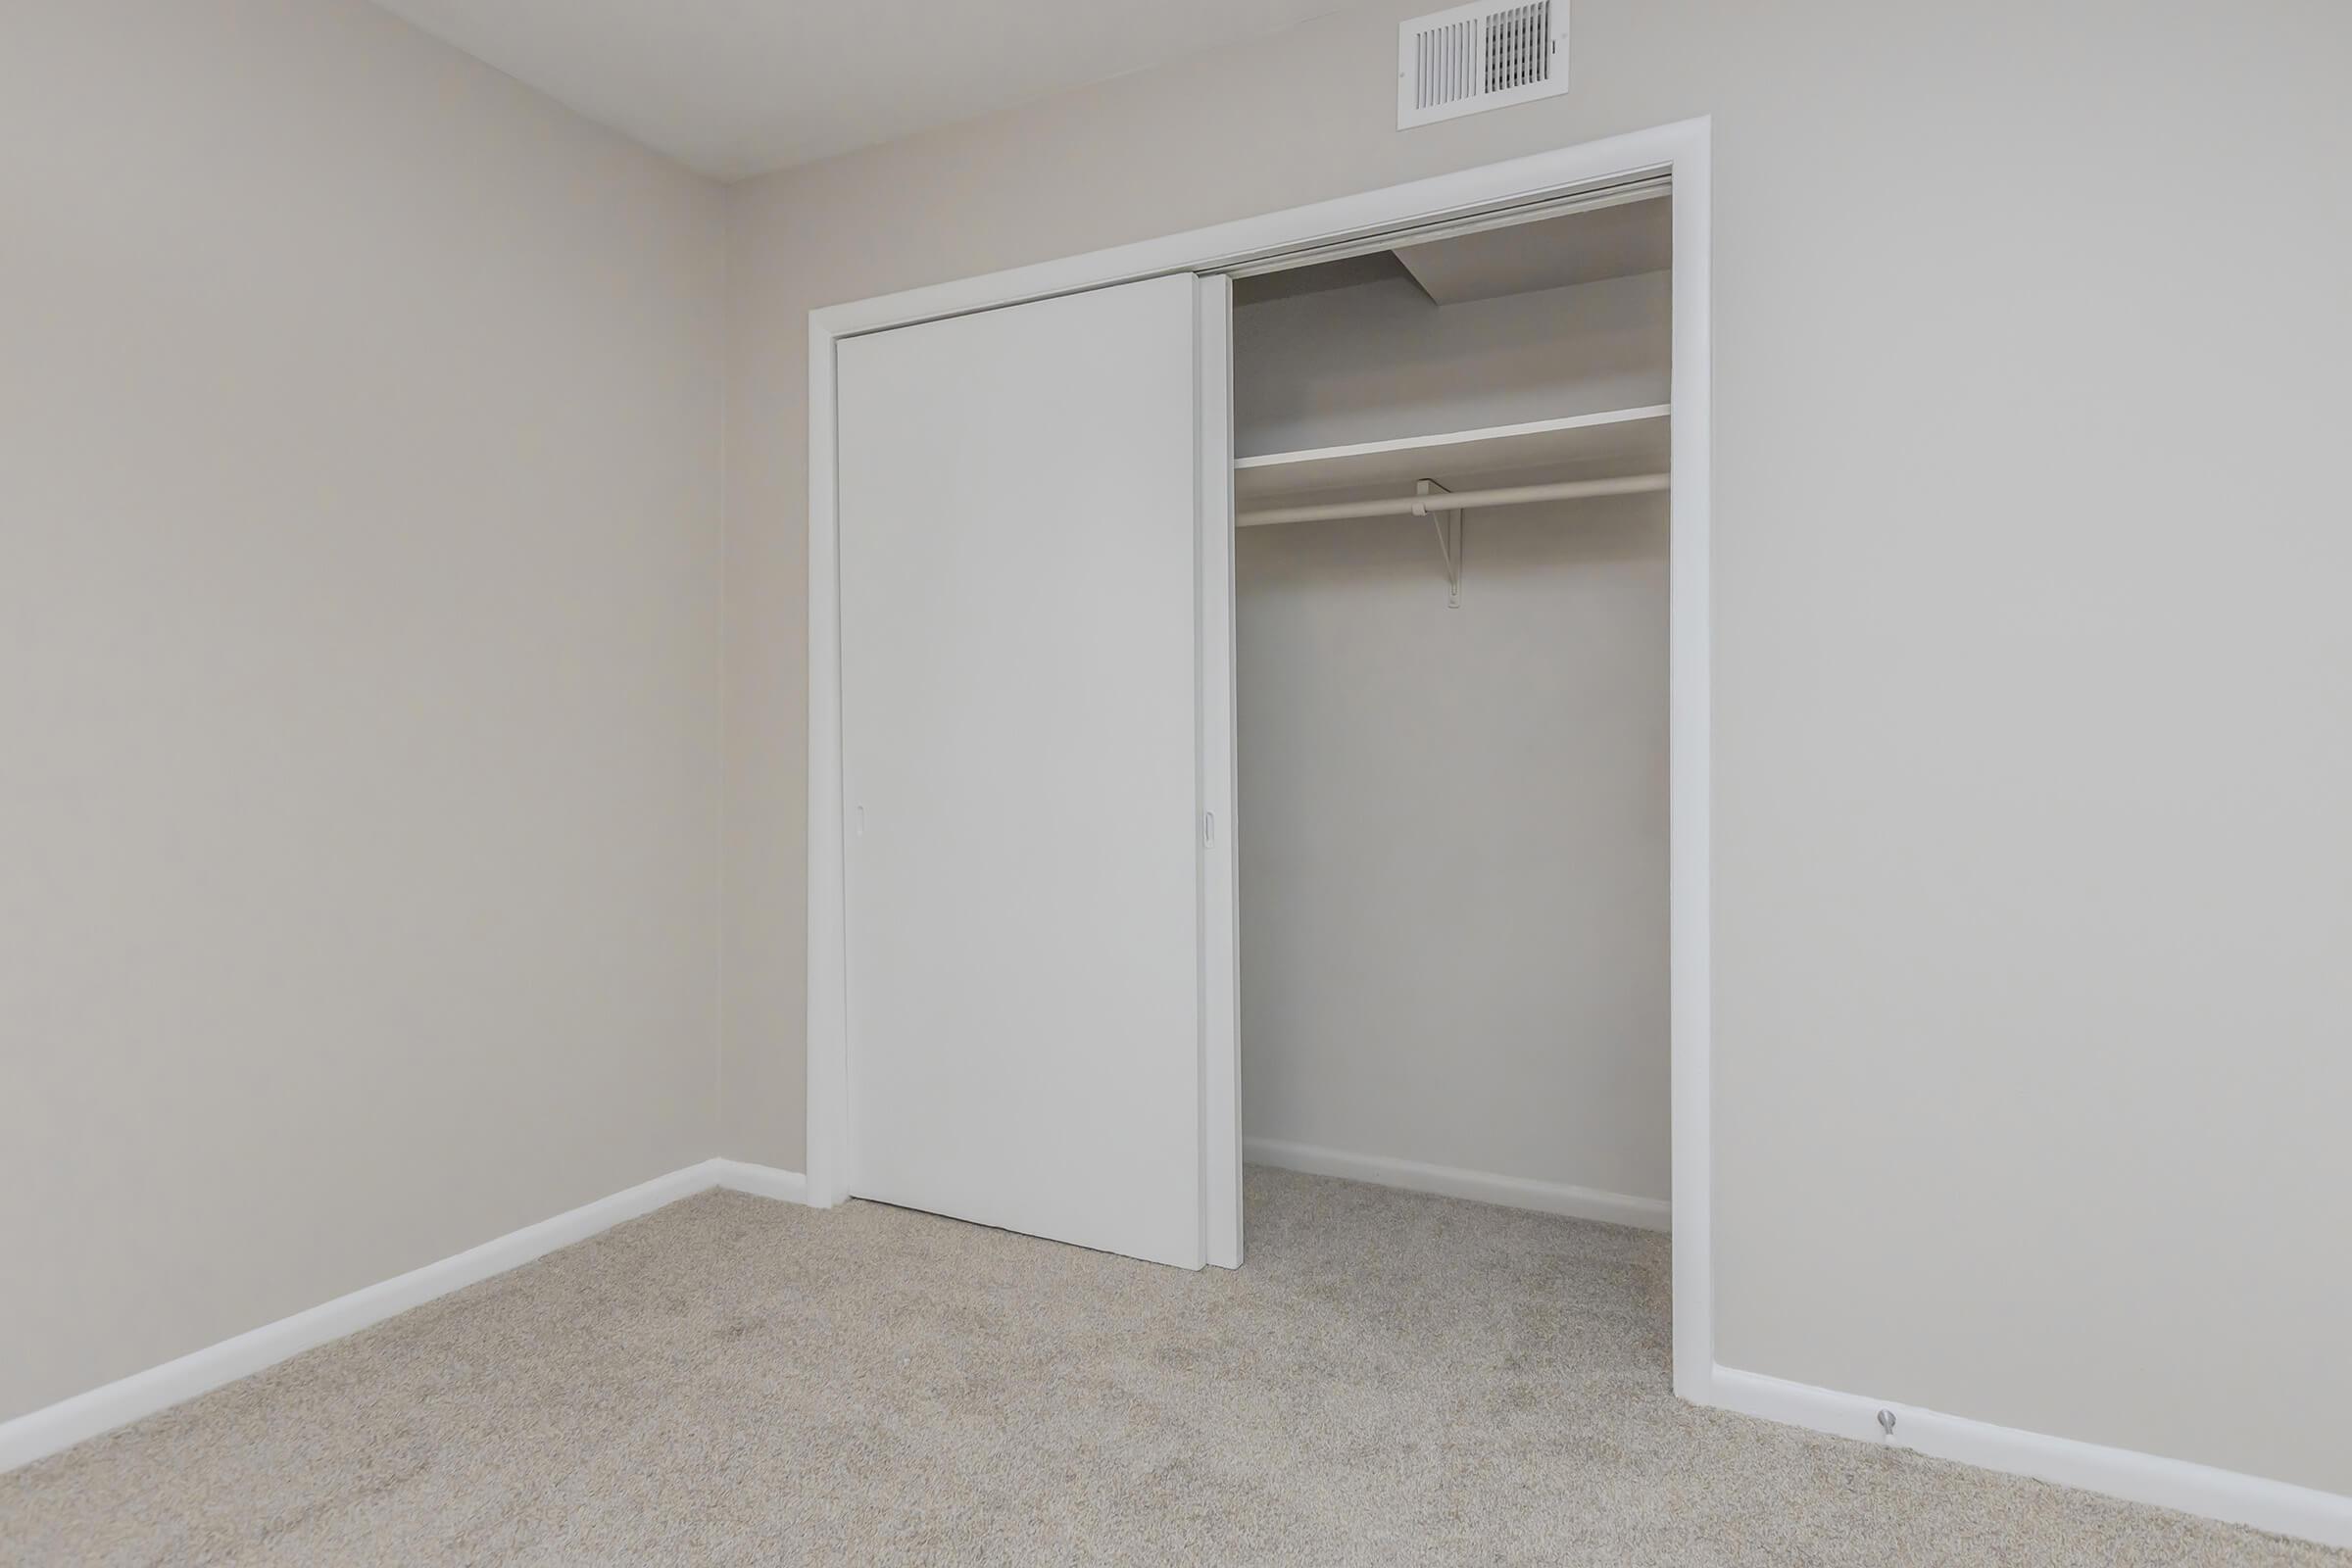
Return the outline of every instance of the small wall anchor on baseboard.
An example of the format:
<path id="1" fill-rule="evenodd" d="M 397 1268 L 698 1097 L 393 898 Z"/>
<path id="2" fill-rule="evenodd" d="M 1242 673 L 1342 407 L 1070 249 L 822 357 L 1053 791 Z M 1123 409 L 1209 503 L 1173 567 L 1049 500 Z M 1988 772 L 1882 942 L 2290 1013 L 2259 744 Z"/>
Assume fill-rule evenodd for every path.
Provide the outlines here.
<path id="1" fill-rule="evenodd" d="M 1891 1438 L 1896 1427 L 1896 1418 L 1893 1412 L 1887 1409 L 1882 1409 L 1878 1412 L 1877 1420 L 1885 1436 Z"/>

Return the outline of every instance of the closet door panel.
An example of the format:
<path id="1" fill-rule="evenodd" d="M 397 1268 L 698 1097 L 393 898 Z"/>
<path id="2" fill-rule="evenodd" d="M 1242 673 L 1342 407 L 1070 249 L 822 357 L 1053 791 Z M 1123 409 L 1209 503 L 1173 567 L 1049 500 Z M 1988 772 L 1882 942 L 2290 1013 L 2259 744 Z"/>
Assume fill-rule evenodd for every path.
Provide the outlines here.
<path id="1" fill-rule="evenodd" d="M 851 1178 L 852 1194 L 1165 1263 L 1203 1263 L 1196 529 L 1199 518 L 1195 280 L 1173 276 L 848 339 L 837 348 Z"/>

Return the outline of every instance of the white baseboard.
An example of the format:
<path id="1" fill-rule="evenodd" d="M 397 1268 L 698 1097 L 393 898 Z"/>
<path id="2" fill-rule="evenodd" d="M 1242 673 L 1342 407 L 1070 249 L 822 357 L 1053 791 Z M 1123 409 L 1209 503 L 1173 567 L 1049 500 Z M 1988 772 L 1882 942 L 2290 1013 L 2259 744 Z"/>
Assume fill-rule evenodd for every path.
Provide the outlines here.
<path id="1" fill-rule="evenodd" d="M 2352 1497 L 2185 1461 L 2009 1428 L 1894 1402 L 1850 1395 L 1717 1365 L 1713 1371 L 1713 1403 L 1725 1409 L 2006 1473 L 2033 1477 L 2131 1500 L 2337 1546 L 2352 1546 Z M 1891 1437 L 1882 1431 L 1879 1412 L 1889 1411 L 1896 1419 Z"/>
<path id="2" fill-rule="evenodd" d="M 725 1189 L 798 1204 L 807 1203 L 807 1182 L 805 1174 L 769 1166 L 722 1158 L 710 1162 L 715 1169 L 716 1185 Z"/>
<path id="3" fill-rule="evenodd" d="M 1343 1178 L 1372 1184 L 1663 1232 L 1670 1230 L 1670 1204 L 1666 1201 L 1567 1185 L 1376 1155 L 1367 1155 L 1276 1140 L 1246 1138 L 1245 1158 L 1251 1162 L 1306 1173 Z"/>
<path id="4" fill-rule="evenodd" d="M 799 1173 L 712 1158 L 655 1179 L 157 1366 L 0 1424 L 0 1474 L 253 1373 L 697 1193 L 720 1186 L 792 1201 L 803 1201 L 805 1183 Z"/>

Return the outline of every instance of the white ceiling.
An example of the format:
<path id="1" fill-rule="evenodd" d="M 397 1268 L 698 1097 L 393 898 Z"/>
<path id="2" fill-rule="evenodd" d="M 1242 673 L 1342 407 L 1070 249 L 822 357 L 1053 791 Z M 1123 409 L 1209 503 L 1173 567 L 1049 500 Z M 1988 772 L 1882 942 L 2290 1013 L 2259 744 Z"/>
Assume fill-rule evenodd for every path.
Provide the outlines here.
<path id="1" fill-rule="evenodd" d="M 1284 28 L 1341 8 L 1345 0 L 377 0 L 393 13 L 593 119 L 720 179 L 746 176 L 973 118 L 1050 94 Z"/>

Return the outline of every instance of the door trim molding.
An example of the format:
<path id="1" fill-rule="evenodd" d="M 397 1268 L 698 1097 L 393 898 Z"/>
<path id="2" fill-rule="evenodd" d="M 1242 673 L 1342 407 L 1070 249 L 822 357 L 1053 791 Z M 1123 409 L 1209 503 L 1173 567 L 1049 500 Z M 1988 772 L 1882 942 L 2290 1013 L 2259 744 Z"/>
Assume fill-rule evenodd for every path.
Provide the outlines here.
<path id="1" fill-rule="evenodd" d="M 806 1157 L 808 1202 L 827 1207 L 847 1199 L 847 1009 L 835 371 L 837 343 L 849 336 L 1169 273 L 1225 271 L 1288 254 L 1372 241 L 1384 234 L 1495 213 L 1635 178 L 1670 176 L 1674 219 L 1672 492 L 1670 506 L 1671 956 L 1674 1383 L 1677 1394 L 1696 1403 L 1715 1403 L 1711 1209 L 1711 348 L 1710 122 L 1700 118 L 1101 251 L 811 311 L 808 320 L 808 1118 Z"/>

